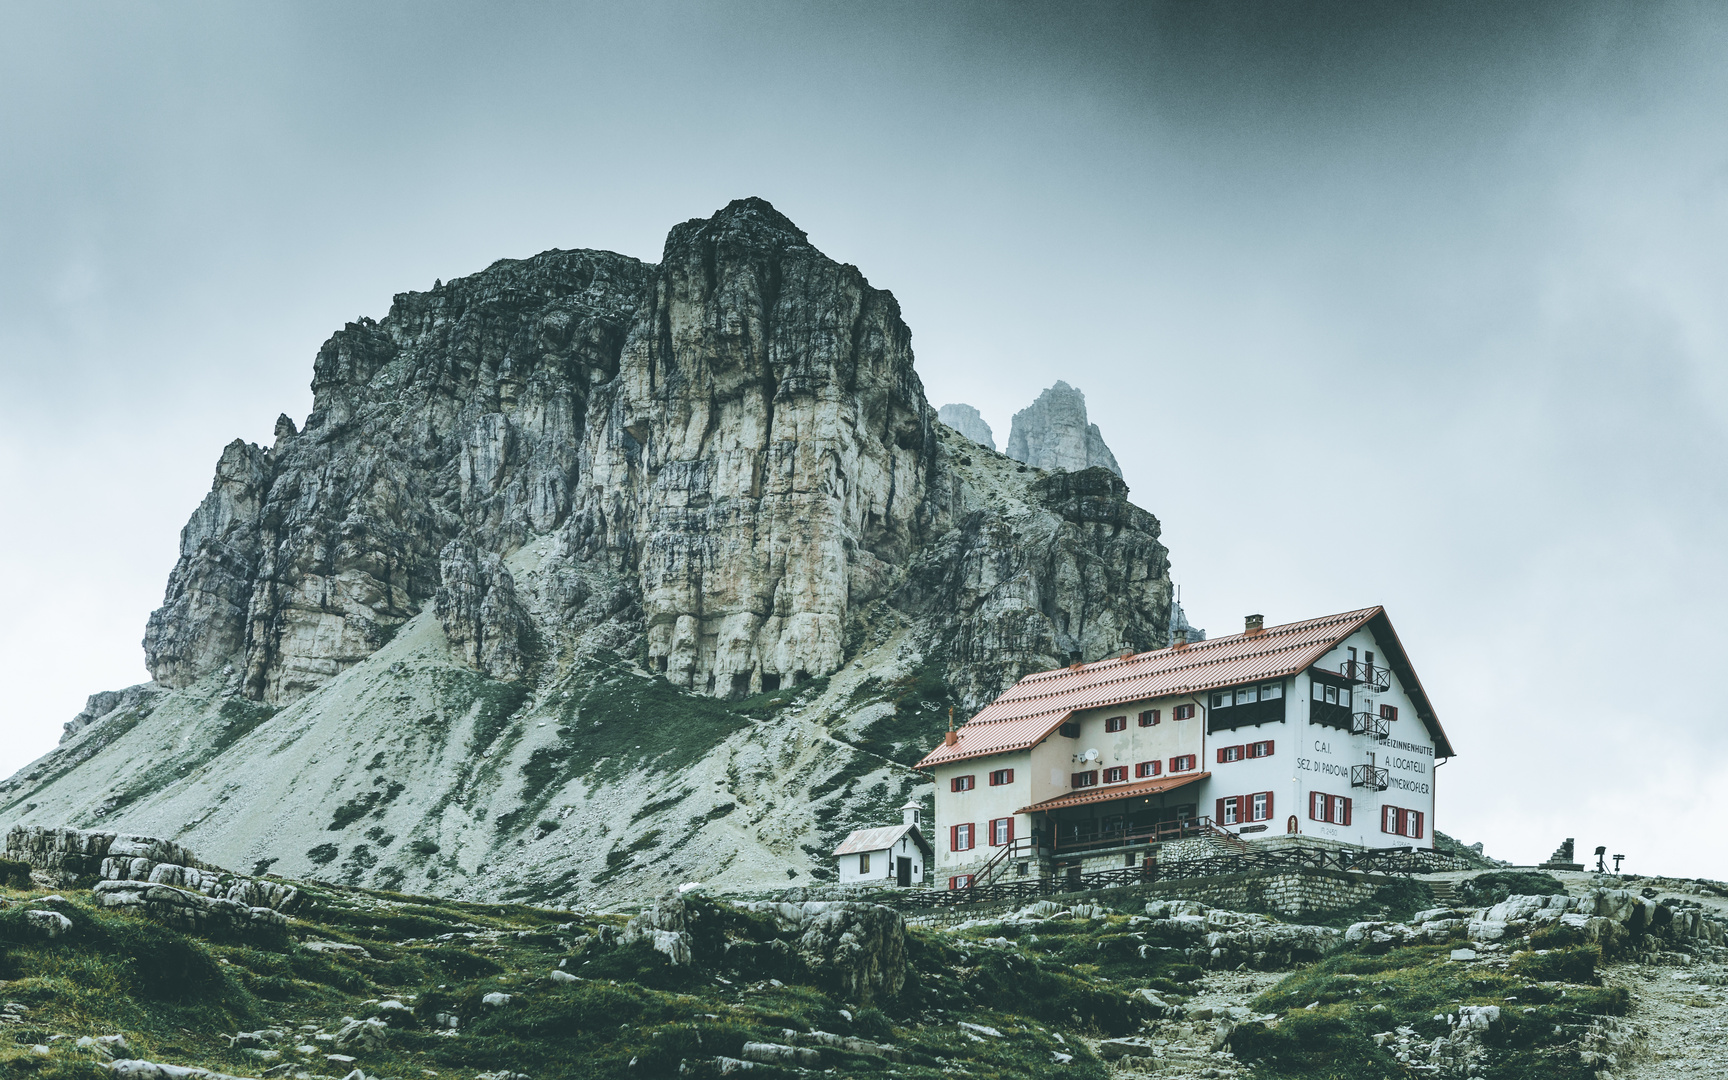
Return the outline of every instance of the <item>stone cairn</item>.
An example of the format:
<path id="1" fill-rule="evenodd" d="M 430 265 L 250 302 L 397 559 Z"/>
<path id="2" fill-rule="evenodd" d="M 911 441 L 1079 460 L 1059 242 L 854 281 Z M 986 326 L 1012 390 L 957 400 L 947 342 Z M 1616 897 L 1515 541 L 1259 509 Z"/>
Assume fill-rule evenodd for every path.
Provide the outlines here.
<path id="1" fill-rule="evenodd" d="M 98 906 L 138 911 L 178 928 L 196 932 L 280 932 L 287 924 L 286 916 L 303 902 L 298 888 L 279 882 L 243 876 L 200 862 L 189 848 L 164 839 L 111 832 L 19 825 L 7 832 L 4 857 L 30 865 L 32 877 L 51 887 L 64 887 L 91 876 L 98 878 L 91 890 Z"/>

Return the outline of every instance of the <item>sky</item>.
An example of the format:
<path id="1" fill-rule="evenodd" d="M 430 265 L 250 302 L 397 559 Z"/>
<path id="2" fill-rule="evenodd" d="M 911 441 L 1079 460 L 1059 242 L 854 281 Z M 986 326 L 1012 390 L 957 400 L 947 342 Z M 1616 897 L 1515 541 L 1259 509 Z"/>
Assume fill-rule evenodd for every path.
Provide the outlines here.
<path id="1" fill-rule="evenodd" d="M 975 404 L 1005 442 L 1011 415 L 1058 378 L 1081 388 L 1139 503 L 1159 517 L 1189 617 L 1213 633 L 1384 603 L 1459 754 L 1438 772 L 1437 827 L 1504 860 L 1538 862 L 1566 838 L 1626 855 L 1630 871 L 1728 878 L 1728 701 L 1709 690 L 1723 669 L 1728 544 L 1728 7 L 1677 3 L 662 4 L 29 4 L 0 1 L 0 700 L 0 776 L 49 750 L 88 694 L 146 680 L 140 638 L 222 446 L 235 437 L 269 444 L 278 413 L 304 418 L 315 349 L 347 320 L 386 313 L 392 295 L 553 247 L 601 247 L 655 261 L 668 228 L 750 194 L 770 199 L 823 249 L 899 297 L 930 401 Z"/>

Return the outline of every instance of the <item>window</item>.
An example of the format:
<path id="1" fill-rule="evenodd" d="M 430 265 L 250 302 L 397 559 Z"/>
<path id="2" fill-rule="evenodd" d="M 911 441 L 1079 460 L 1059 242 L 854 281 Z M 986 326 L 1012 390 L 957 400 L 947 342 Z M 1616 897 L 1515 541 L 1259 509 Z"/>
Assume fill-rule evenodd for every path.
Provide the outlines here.
<path id="1" fill-rule="evenodd" d="M 1240 809 L 1241 801 L 1240 797 L 1231 796 L 1217 800 L 1217 816 L 1219 824 L 1228 825 L 1240 823 Z"/>
<path id="2" fill-rule="evenodd" d="M 1281 699 L 1283 686 L 1282 682 L 1277 683 L 1263 684 L 1260 687 L 1260 697 L 1262 701 L 1270 700 Z"/>
<path id="3" fill-rule="evenodd" d="M 1104 770 L 1104 783 L 1109 784 L 1126 782 L 1128 778 L 1128 768 L 1124 766 L 1122 767 L 1112 767 Z"/>
<path id="4" fill-rule="evenodd" d="M 1272 816 L 1273 796 L 1271 792 L 1254 793 L 1249 798 L 1249 806 L 1250 820 L 1257 822 L 1269 820 Z"/>
<path id="5" fill-rule="evenodd" d="M 1222 763 L 1234 762 L 1242 760 L 1244 756 L 1244 746 L 1237 745 L 1217 748 L 1217 762 Z"/>
<path id="6" fill-rule="evenodd" d="M 870 853 L 861 853 L 859 856 L 859 862 L 858 873 L 861 875 L 866 875 L 870 873 Z"/>
<path id="7" fill-rule="evenodd" d="M 1160 710 L 1154 709 L 1140 712 L 1138 718 L 1139 726 L 1146 727 L 1156 725 L 1160 723 Z"/>
<path id="8" fill-rule="evenodd" d="M 1181 755 L 1172 757 L 1169 762 L 1169 772 L 1179 772 L 1193 770 L 1196 766 L 1196 755 Z"/>
<path id="9" fill-rule="evenodd" d="M 1257 687 L 1252 686 L 1236 689 L 1234 693 L 1234 705 L 1252 704 L 1258 701 Z"/>
<path id="10" fill-rule="evenodd" d="M 1139 763 L 1135 767 L 1135 774 L 1137 778 L 1155 777 L 1161 774 L 1163 762 L 1155 760 Z"/>
<path id="11" fill-rule="evenodd" d="M 990 846 L 1001 846 L 1011 843 L 1014 837 L 1014 820 L 1011 816 L 1006 818 L 993 819 L 990 823 Z"/>
<path id="12" fill-rule="evenodd" d="M 1127 723 L 1127 717 L 1123 715 L 1121 716 L 1110 717 L 1105 720 L 1105 732 L 1110 733 L 1119 732 L 1125 730 Z"/>
<path id="13" fill-rule="evenodd" d="M 973 831 L 974 827 L 971 823 L 951 825 L 951 851 L 958 851 L 971 850 L 974 846 L 975 840 Z"/>
<path id="14" fill-rule="evenodd" d="M 1233 702 L 1233 695 L 1228 692 L 1216 692 L 1211 695 L 1211 707 L 1215 709 L 1223 708 L 1231 706 Z"/>
<path id="15" fill-rule="evenodd" d="M 969 874 L 962 874 L 951 877 L 949 881 L 949 886 L 950 890 L 957 890 L 971 887 L 973 875 Z"/>
<path id="16" fill-rule="evenodd" d="M 991 786 L 1000 786 L 1010 784 L 1014 781 L 1014 769 L 1001 769 L 993 771 L 989 774 L 989 782 Z"/>
<path id="17" fill-rule="evenodd" d="M 1330 684 L 1325 684 L 1323 691 L 1324 699 L 1326 703 L 1337 703 L 1338 699 L 1338 687 Z"/>
<path id="18" fill-rule="evenodd" d="M 1332 824 L 1347 826 L 1351 824 L 1352 799 L 1315 792 L 1310 794 L 1310 819 Z"/>
<path id="19" fill-rule="evenodd" d="M 1382 832 L 1421 840 L 1424 834 L 1423 829 L 1425 815 L 1421 812 L 1387 806 L 1382 808 Z"/>
<path id="20" fill-rule="evenodd" d="M 1091 786 L 1098 784 L 1098 770 L 1093 770 L 1085 772 L 1080 772 L 1071 775 L 1071 786 L 1077 788 Z"/>
<path id="21" fill-rule="evenodd" d="M 1247 758 L 1261 758 L 1273 756 L 1274 740 L 1265 740 L 1248 744 L 1247 749 Z"/>
<path id="22" fill-rule="evenodd" d="M 975 786 L 975 774 L 969 774 L 952 778 L 951 783 L 951 792 L 960 792 L 972 790 Z"/>
<path id="23" fill-rule="evenodd" d="M 1173 718 L 1176 720 L 1186 720 L 1194 718 L 1196 711 L 1196 706 L 1192 704 L 1177 705 L 1173 710 Z"/>
<path id="24" fill-rule="evenodd" d="M 1080 736 L 1080 725 L 1076 722 L 1067 722 L 1060 725 L 1058 730 L 1060 735 L 1064 737 L 1077 738 Z"/>
<path id="25" fill-rule="evenodd" d="M 1398 712 L 1397 706 L 1382 703 L 1379 707 L 1379 714 L 1381 718 L 1390 721 L 1396 721 Z"/>

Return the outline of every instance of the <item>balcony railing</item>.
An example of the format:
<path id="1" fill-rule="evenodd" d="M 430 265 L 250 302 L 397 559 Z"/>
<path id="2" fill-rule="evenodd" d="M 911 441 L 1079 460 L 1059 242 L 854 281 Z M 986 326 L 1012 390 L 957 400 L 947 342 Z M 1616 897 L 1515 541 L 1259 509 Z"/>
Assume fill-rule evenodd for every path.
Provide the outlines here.
<path id="1" fill-rule="evenodd" d="M 1390 720 L 1375 713 L 1367 712 L 1357 712 L 1352 715 L 1350 732 L 1355 735 L 1366 735 L 1383 740 L 1390 736 Z"/>
<path id="2" fill-rule="evenodd" d="M 1385 692 L 1390 689 L 1390 673 L 1387 668 L 1356 660 L 1347 660 L 1340 664 L 1339 674 L 1352 682 L 1366 684 L 1372 691 Z"/>
<path id="3" fill-rule="evenodd" d="M 1388 787 L 1388 772 L 1386 768 L 1363 764 L 1351 766 L 1351 784 L 1353 788 L 1361 787 L 1384 792 Z"/>
<path id="4" fill-rule="evenodd" d="M 1352 723 L 1351 710 L 1349 706 L 1312 699 L 1310 703 L 1310 722 L 1317 725 L 1333 727 L 1342 730 L 1349 730 Z"/>
<path id="5" fill-rule="evenodd" d="M 1210 815 L 1171 820 L 1133 829 L 1060 825 L 1053 830 L 1053 850 L 1058 853 L 1068 853 L 1141 844 L 1148 844 L 1203 835 L 1212 832 Z"/>

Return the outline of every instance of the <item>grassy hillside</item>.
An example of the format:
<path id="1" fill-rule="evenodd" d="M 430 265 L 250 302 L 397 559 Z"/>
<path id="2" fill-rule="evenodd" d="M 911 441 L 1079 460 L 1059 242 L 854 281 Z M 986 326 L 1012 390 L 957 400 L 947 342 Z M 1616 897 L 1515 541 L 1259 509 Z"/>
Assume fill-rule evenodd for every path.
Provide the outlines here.
<path id="1" fill-rule="evenodd" d="M 1200 933 L 1176 919 L 1145 919 L 1146 897 L 1125 892 L 1089 897 L 1091 906 L 1036 922 L 983 922 L 946 931 L 909 930 L 905 987 L 882 1000 L 856 1000 L 802 963 L 768 916 L 713 900 L 690 900 L 700 926 L 695 964 L 675 966 L 643 941 L 617 945 L 626 917 L 506 904 L 474 904 L 336 886 L 308 885 L 309 904 L 276 939 L 233 940 L 182 933 L 137 916 L 95 907 L 87 891 L 0 888 L 0 1076 L 106 1078 L 98 1048 L 77 1046 L 79 1038 L 124 1035 L 133 1057 L 249 1077 L 310 1075 L 478 1080 L 721 1075 L 722 1060 L 751 1055 L 747 1042 L 798 1048 L 799 1063 L 755 1065 L 753 1076 L 791 1076 L 804 1067 L 840 1076 L 1109 1077 L 1107 1038 L 1139 1034 L 1144 1042 L 1193 1040 L 1232 1076 L 1317 1080 L 1408 1075 L 1400 1054 L 1444 1038 L 1466 1006 L 1498 1006 L 1505 1019 L 1476 1044 L 1491 1054 L 1470 1073 L 1488 1080 L 1582 1080 L 1579 1033 L 1596 1020 L 1626 1013 L 1627 992 L 1599 984 L 1597 951 L 1554 930 L 1498 967 L 1448 962 L 1455 940 L 1398 948 L 1354 946 L 1256 982 L 1262 993 L 1225 1015 L 1209 1007 L 1233 972 L 1209 972 L 1189 960 Z M 1277 957 L 1249 952 L 1207 962 L 1222 968 L 1275 966 Z M 1228 916 L 1250 936 L 1280 929 L 1270 920 Z M 59 912 L 72 926 L 46 937 L 47 912 Z"/>

